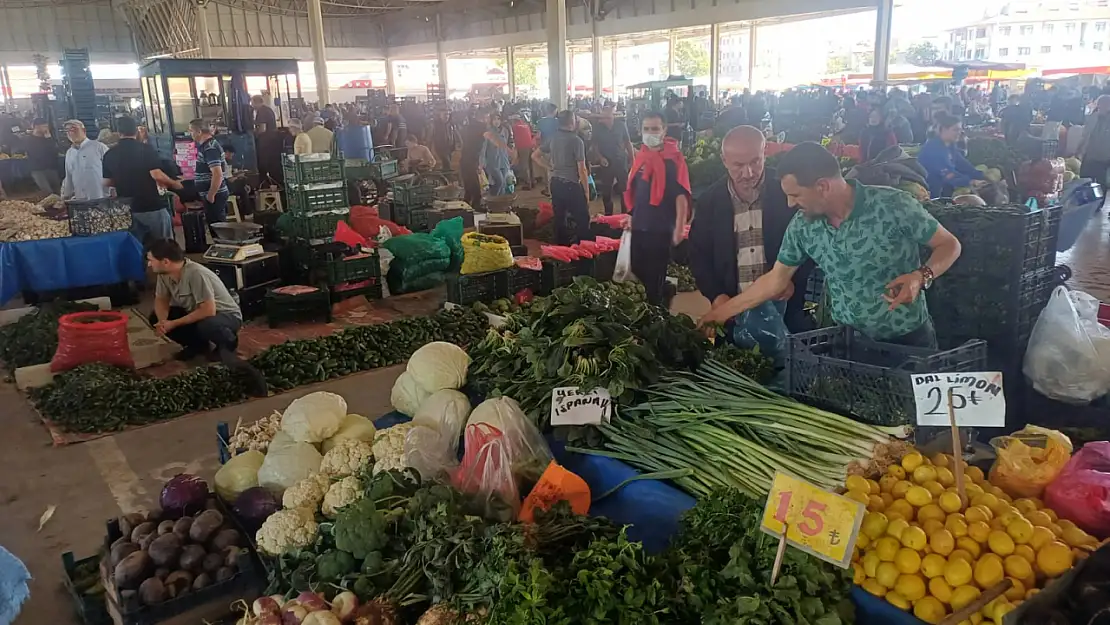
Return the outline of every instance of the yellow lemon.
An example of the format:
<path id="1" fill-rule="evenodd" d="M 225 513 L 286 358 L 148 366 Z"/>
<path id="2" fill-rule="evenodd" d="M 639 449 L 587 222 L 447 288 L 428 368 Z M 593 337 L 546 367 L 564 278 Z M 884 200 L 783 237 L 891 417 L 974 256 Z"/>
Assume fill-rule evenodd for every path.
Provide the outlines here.
<path id="1" fill-rule="evenodd" d="M 880 495 L 873 494 L 868 496 L 868 500 L 866 505 L 868 510 L 881 512 L 885 509 L 886 505 L 884 501 Z"/>
<path id="2" fill-rule="evenodd" d="M 964 514 L 969 524 L 979 521 L 988 522 L 993 518 L 993 513 L 987 508 L 983 506 L 972 505 Z"/>
<path id="3" fill-rule="evenodd" d="M 1052 524 L 1053 520 L 1047 511 L 1034 509 L 1034 510 L 1028 512 L 1022 511 L 1024 516 L 1036 527 L 1044 527 L 1046 528 Z"/>
<path id="4" fill-rule="evenodd" d="M 917 551 L 921 551 L 930 542 L 925 531 L 921 528 L 912 526 L 907 528 L 902 532 L 901 539 L 901 544 L 905 547 Z"/>
<path id="5" fill-rule="evenodd" d="M 921 486 L 913 486 L 908 489 L 904 495 L 905 500 L 915 507 L 921 507 L 931 503 L 933 496 L 928 490 Z"/>
<path id="6" fill-rule="evenodd" d="M 928 587 L 930 595 L 936 598 L 946 604 L 950 602 L 952 593 L 951 588 L 941 575 L 929 580 Z"/>
<path id="7" fill-rule="evenodd" d="M 856 549 L 861 552 L 867 550 L 870 544 L 871 540 L 866 534 L 860 533 L 857 537 L 856 545 Z"/>
<path id="8" fill-rule="evenodd" d="M 967 535 L 980 544 L 985 544 L 987 541 L 991 530 L 989 525 L 985 522 L 981 521 L 977 521 L 968 525 L 967 530 Z"/>
<path id="9" fill-rule="evenodd" d="M 885 506 L 889 506 L 893 503 L 894 499 L 892 495 L 888 492 L 884 492 L 879 495 Z"/>
<path id="10" fill-rule="evenodd" d="M 913 482 L 920 485 L 936 480 L 936 471 L 934 467 L 926 465 L 922 465 L 913 470 L 912 477 Z"/>
<path id="11" fill-rule="evenodd" d="M 991 617 L 995 624 L 999 624 L 1004 622 L 1005 615 L 1016 609 L 1016 606 L 1008 601 L 1001 601 L 995 605 L 991 612 Z"/>
<path id="12" fill-rule="evenodd" d="M 1014 555 L 1022 558 L 1031 563 L 1035 563 L 1035 552 L 1031 545 L 1026 544 L 1022 545 L 1016 545 Z"/>
<path id="13" fill-rule="evenodd" d="M 921 454 L 915 451 L 911 451 L 901 458 L 901 466 L 907 472 L 912 472 L 923 464 L 924 460 Z"/>
<path id="14" fill-rule="evenodd" d="M 898 577 L 894 589 L 896 592 L 912 602 L 916 601 L 926 595 L 926 584 L 924 580 L 920 575 L 912 574 L 903 574 Z"/>
<path id="15" fill-rule="evenodd" d="M 880 478 L 878 483 L 880 488 L 880 493 L 890 493 L 893 487 L 901 479 L 896 476 L 888 473 L 884 475 Z"/>
<path id="16" fill-rule="evenodd" d="M 1006 508 L 999 507 L 995 511 L 995 518 L 998 518 L 1004 526 L 1008 526 L 1016 520 L 1024 518 L 1019 511 L 1005 504 L 1000 504 Z"/>
<path id="17" fill-rule="evenodd" d="M 983 489 L 979 485 L 972 483 L 969 479 L 965 479 L 964 484 L 965 495 L 969 498 L 972 498 L 983 493 Z"/>
<path id="18" fill-rule="evenodd" d="M 1030 498 L 1020 498 L 1012 502 L 1014 506 L 1024 515 L 1032 520 L 1029 516 L 1032 513 L 1038 510 L 1037 506 Z"/>
<path id="19" fill-rule="evenodd" d="M 968 562 L 962 559 L 955 559 L 951 556 L 945 567 L 944 578 L 949 585 L 954 588 L 970 583 L 973 577 L 973 572 L 972 565 Z"/>
<path id="20" fill-rule="evenodd" d="M 1026 594 L 1025 599 L 1028 600 L 1037 594 L 1041 590 L 1035 587 L 1032 587 L 1027 590 Z"/>
<path id="21" fill-rule="evenodd" d="M 862 566 L 867 577 L 874 578 L 877 574 L 878 565 L 881 563 L 881 560 L 876 552 L 870 551 L 863 555 L 861 562 Z"/>
<path id="22" fill-rule="evenodd" d="M 857 585 L 861 584 L 866 578 L 864 571 L 861 565 L 853 563 L 852 565 L 853 575 L 853 583 Z"/>
<path id="23" fill-rule="evenodd" d="M 969 477 L 972 481 L 978 485 L 983 483 L 985 478 L 983 471 L 979 468 L 975 466 L 967 466 L 965 469 L 965 476 Z"/>
<path id="24" fill-rule="evenodd" d="M 955 559 L 962 559 L 970 564 L 974 562 L 974 558 L 972 556 L 968 551 L 962 549 L 956 548 L 948 557 L 948 561 L 950 562 Z"/>
<path id="25" fill-rule="evenodd" d="M 908 600 L 903 597 L 895 591 L 890 591 L 884 597 L 887 602 L 903 610 L 909 610 L 911 606 Z"/>
<path id="26" fill-rule="evenodd" d="M 908 522 L 914 519 L 915 514 L 913 506 L 903 499 L 897 499 L 887 506 L 885 513 L 892 519 L 896 517 L 900 518 Z"/>
<path id="27" fill-rule="evenodd" d="M 895 477 L 899 480 L 904 480 L 906 476 L 906 472 L 901 466 L 896 464 L 893 464 L 887 467 L 887 474 Z"/>
<path id="28" fill-rule="evenodd" d="M 914 484 L 905 480 L 900 480 L 891 488 L 891 495 L 896 499 L 904 498 L 906 493 Z"/>
<path id="29" fill-rule="evenodd" d="M 883 562 L 893 562 L 900 546 L 898 539 L 888 536 L 884 536 L 875 541 L 874 551 Z"/>
<path id="30" fill-rule="evenodd" d="M 1031 537 L 1028 544 L 1035 550 L 1039 549 L 1044 545 L 1056 539 L 1055 534 L 1047 527 L 1039 526 L 1035 526 Z"/>
<path id="31" fill-rule="evenodd" d="M 1013 577 L 1019 579 L 1027 579 L 1033 572 L 1030 562 L 1021 556 L 1015 554 L 1008 556 L 1004 559 L 1004 568 L 1007 576 Z"/>
<path id="32" fill-rule="evenodd" d="M 1010 578 L 1011 586 L 1004 594 L 1005 597 L 1013 601 L 1023 600 L 1026 595 L 1026 590 L 1023 583 L 1018 579 Z"/>
<path id="33" fill-rule="evenodd" d="M 865 504 L 865 505 L 869 503 L 869 495 L 864 491 L 853 490 L 849 490 L 843 495 L 846 497 L 855 501 Z"/>
<path id="34" fill-rule="evenodd" d="M 957 493 L 945 491 L 938 495 L 937 503 L 942 510 L 947 513 L 958 513 L 962 508 L 962 503 Z"/>
<path id="35" fill-rule="evenodd" d="M 877 481 L 873 479 L 867 479 L 866 481 L 868 485 L 869 490 L 869 494 L 876 495 L 880 494 L 881 490 L 879 485 Z"/>
<path id="36" fill-rule="evenodd" d="M 845 481 L 845 486 L 847 490 L 858 490 L 869 494 L 869 486 L 867 482 L 867 479 L 859 475 L 849 475 Z"/>
<path id="37" fill-rule="evenodd" d="M 951 457 L 946 454 L 938 452 L 932 457 L 932 461 L 935 467 L 950 467 L 951 463 Z"/>
<path id="38" fill-rule="evenodd" d="M 992 530 L 1005 531 L 1005 524 L 1001 518 L 995 517 L 989 521 L 989 525 Z"/>
<path id="39" fill-rule="evenodd" d="M 888 589 L 893 588 L 899 574 L 897 567 L 891 562 L 881 562 L 877 569 L 876 580 L 881 584 Z"/>
<path id="40" fill-rule="evenodd" d="M 861 524 L 861 533 L 865 534 L 872 539 L 876 539 L 884 535 L 886 529 L 889 521 L 885 515 L 881 512 L 868 512 L 865 516 Z"/>
<path id="41" fill-rule="evenodd" d="M 1053 523 L 1055 523 L 1059 520 L 1057 515 L 1055 511 L 1049 508 L 1043 507 L 1040 509 L 1047 514 Z"/>
<path id="42" fill-rule="evenodd" d="M 1015 546 L 1013 539 L 1005 532 L 997 530 L 992 530 L 989 535 L 987 543 L 991 551 L 996 554 L 1002 556 L 1007 556 L 1013 554 Z"/>
<path id="43" fill-rule="evenodd" d="M 939 496 L 941 493 L 945 492 L 945 487 L 941 484 L 937 480 L 925 482 L 922 486 L 932 494 L 934 498 Z"/>
<path id="44" fill-rule="evenodd" d="M 956 540 L 949 531 L 944 528 L 930 535 L 929 540 L 929 545 L 932 549 L 934 553 L 944 556 L 948 556 L 955 548 L 956 544 Z"/>
<path id="45" fill-rule="evenodd" d="M 890 520 L 886 527 L 885 534 L 894 538 L 900 541 L 901 535 L 906 528 L 909 527 L 909 522 L 904 519 L 895 518 Z"/>
<path id="46" fill-rule="evenodd" d="M 900 573 L 907 574 L 916 573 L 920 570 L 921 562 L 921 555 L 915 550 L 903 547 L 897 551 L 894 562 Z"/>
<path id="47" fill-rule="evenodd" d="M 916 617 L 925 622 L 934 625 L 940 623 L 946 615 L 946 610 L 943 604 L 937 599 L 931 596 L 922 598 L 914 603 L 913 612 Z"/>
<path id="48" fill-rule="evenodd" d="M 942 486 L 947 487 L 951 486 L 955 483 L 955 479 L 954 475 L 950 469 L 942 466 L 935 467 L 936 475 L 937 475 L 936 479 Z"/>
<path id="49" fill-rule="evenodd" d="M 969 525 L 964 515 L 960 513 L 952 513 L 946 518 L 944 526 L 955 538 L 968 535 L 969 531 Z"/>
<path id="50" fill-rule="evenodd" d="M 1077 526 L 1071 521 L 1067 519 L 1060 519 L 1055 522 L 1062 530 L 1066 530 L 1069 528 L 1077 528 Z"/>
<path id="51" fill-rule="evenodd" d="M 1041 548 L 1037 553 L 1036 563 L 1039 571 L 1050 577 L 1055 577 L 1062 574 L 1072 567 L 1075 557 L 1067 545 L 1059 541 L 1052 541 Z"/>
<path id="52" fill-rule="evenodd" d="M 917 513 L 917 519 L 919 523 L 923 523 L 928 520 L 936 520 L 940 522 L 945 522 L 947 515 L 936 503 L 930 503 L 921 507 Z"/>
<path id="53" fill-rule="evenodd" d="M 1013 540 L 1015 544 L 1026 544 L 1031 541 L 1034 531 L 1034 526 L 1028 520 L 1019 517 L 1007 524 L 1006 529 L 1007 532 Z"/>
<path id="54" fill-rule="evenodd" d="M 945 558 L 936 553 L 926 554 L 922 560 L 921 567 L 921 571 L 924 576 L 931 579 L 943 576 L 945 566 L 947 562 Z"/>
<path id="55" fill-rule="evenodd" d="M 1079 547 L 1088 543 L 1091 537 L 1082 530 L 1075 526 L 1063 528 L 1062 540 L 1071 547 Z"/>
<path id="56" fill-rule="evenodd" d="M 984 493 L 971 498 L 971 506 L 983 506 L 993 511 L 994 507 L 998 504 L 999 500 L 996 496 L 990 493 Z"/>
<path id="57" fill-rule="evenodd" d="M 940 530 L 944 529 L 944 525 L 941 521 L 934 519 L 927 519 L 921 523 L 921 527 L 925 530 L 926 534 L 930 536 Z"/>
<path id="58" fill-rule="evenodd" d="M 978 558 L 981 553 L 982 549 L 979 543 L 978 543 L 969 537 L 962 537 L 956 540 L 956 548 L 964 550 L 971 554 L 973 558 Z"/>
<path id="59" fill-rule="evenodd" d="M 877 580 L 868 578 L 870 579 L 865 579 L 861 586 L 864 590 L 878 597 L 884 597 L 887 591 L 887 589 L 880 584 Z"/>
<path id="60" fill-rule="evenodd" d="M 1008 513 L 1012 513 L 1017 516 L 1021 516 L 1020 512 L 1006 501 L 996 495 L 991 495 L 996 497 L 996 503 L 992 506 L 987 506 L 994 514 L 995 517 L 1004 516 L 1007 522 L 1013 519 L 1005 515 Z"/>
<path id="61" fill-rule="evenodd" d="M 980 593 L 979 589 L 973 586 L 967 585 L 961 585 L 953 588 L 950 604 L 954 610 L 959 610 L 979 597 Z"/>
<path id="62" fill-rule="evenodd" d="M 1002 558 L 992 553 L 988 553 L 979 558 L 974 567 L 974 579 L 977 585 L 983 589 L 988 589 L 1002 580 L 1005 575 L 1004 565 Z"/>
<path id="63" fill-rule="evenodd" d="M 1064 531 L 1060 525 L 1056 522 L 1054 522 L 1047 527 L 1053 532 L 1054 536 L 1058 539 L 1062 537 Z"/>

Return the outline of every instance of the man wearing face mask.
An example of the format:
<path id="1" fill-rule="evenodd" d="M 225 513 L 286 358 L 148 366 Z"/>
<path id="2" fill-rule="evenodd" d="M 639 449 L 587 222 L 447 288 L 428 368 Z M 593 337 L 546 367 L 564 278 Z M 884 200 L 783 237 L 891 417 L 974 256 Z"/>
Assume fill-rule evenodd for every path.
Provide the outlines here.
<path id="1" fill-rule="evenodd" d="M 894 188 L 864 185 L 842 178 L 838 159 L 817 143 L 805 142 L 785 154 L 777 165 L 782 187 L 791 205 L 802 209 L 791 219 L 773 268 L 740 294 L 710 311 L 700 323 L 721 323 L 780 295 L 806 260 L 811 259 L 824 271 L 834 321 L 852 327 L 873 340 L 911 346 L 934 348 L 938 344 L 923 292 L 957 260 L 962 249 L 958 240 L 934 219 L 912 195 Z M 921 246 L 932 249 L 927 262 L 921 261 Z"/>
<path id="2" fill-rule="evenodd" d="M 646 113 L 642 120 L 643 145 L 635 157 L 629 176 L 629 185 L 625 192 L 625 205 L 632 207 L 631 224 L 631 271 L 644 286 L 648 302 L 657 305 L 666 305 L 666 272 L 671 256 L 671 248 L 682 240 L 690 209 L 690 188 L 688 168 L 677 142 L 666 136 L 666 123 L 661 113 Z"/>
<path id="3" fill-rule="evenodd" d="M 715 309 L 750 287 L 774 265 L 787 227 L 796 211 L 789 206 L 776 171 L 765 167 L 765 138 L 760 130 L 751 126 L 738 126 L 727 133 L 721 144 L 721 156 L 728 172 L 700 197 L 689 235 L 690 267 L 699 290 Z M 813 267 L 812 262 L 807 262 L 796 272 L 787 288 L 774 299 L 785 304 L 784 320 L 791 333 L 812 329 L 804 312 L 806 284 Z"/>

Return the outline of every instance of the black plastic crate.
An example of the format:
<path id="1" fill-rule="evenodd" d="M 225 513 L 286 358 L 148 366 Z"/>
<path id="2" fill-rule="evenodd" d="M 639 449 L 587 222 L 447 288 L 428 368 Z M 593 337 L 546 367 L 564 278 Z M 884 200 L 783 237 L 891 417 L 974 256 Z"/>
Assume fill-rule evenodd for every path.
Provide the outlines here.
<path id="1" fill-rule="evenodd" d="M 371 278 L 363 281 L 335 285 L 330 291 L 331 302 L 334 303 L 358 296 L 363 296 L 368 300 L 373 300 L 382 299 L 384 295 L 381 278 Z"/>
<path id="2" fill-rule="evenodd" d="M 393 196 L 392 200 L 395 207 L 404 207 L 411 208 L 430 207 L 435 198 L 435 185 L 417 181 L 410 180 L 402 182 L 395 182 L 391 184 Z"/>
<path id="3" fill-rule="evenodd" d="M 618 255 L 618 251 L 614 250 L 609 252 L 603 252 L 594 257 L 594 262 L 593 275 L 597 280 L 608 281 L 612 280 Z"/>
<path id="4" fill-rule="evenodd" d="M 515 265 L 508 269 L 508 287 L 509 295 L 513 296 L 522 291 L 528 289 L 534 294 L 539 294 L 542 287 L 542 271 L 526 269 Z"/>
<path id="5" fill-rule="evenodd" d="M 362 281 L 371 278 L 381 278 L 381 268 L 379 255 L 376 249 L 371 253 L 357 257 L 335 255 L 325 259 L 324 266 L 325 279 L 330 286 L 341 283 Z"/>
<path id="6" fill-rule="evenodd" d="M 349 181 L 370 180 L 372 171 L 371 162 L 366 159 L 356 158 L 346 158 L 344 164 L 344 178 Z"/>
<path id="7" fill-rule="evenodd" d="M 64 575 L 63 582 L 74 604 L 76 614 L 85 625 L 110 625 L 112 621 L 107 611 L 105 600 L 105 594 L 100 575 L 101 554 L 75 561 L 73 553 L 68 551 L 62 554 L 62 560 Z"/>
<path id="8" fill-rule="evenodd" d="M 1068 435 L 1076 449 L 1087 442 L 1110 440 L 1110 396 L 1104 396 L 1086 405 L 1077 405 L 1069 404 L 1044 396 L 1034 388 L 1032 383 L 1026 380 L 1023 401 L 1024 412 L 1019 423 L 1007 423 L 1007 429 L 1019 429 L 1029 423 L 1061 431 Z"/>
<path id="9" fill-rule="evenodd" d="M 394 223 L 405 227 L 414 232 L 425 232 L 429 230 L 429 220 L 431 209 L 409 206 L 398 204 L 394 204 L 392 209 Z"/>
<path id="10" fill-rule="evenodd" d="M 341 222 L 347 222 L 349 210 L 312 214 L 287 214 L 289 226 L 286 235 L 296 239 L 309 240 L 329 240 L 333 238 L 337 225 Z"/>
<path id="11" fill-rule="evenodd" d="M 282 161 L 284 179 L 287 186 L 340 181 L 345 179 L 345 160 L 338 158 L 333 158 L 325 160 L 306 158 L 300 155 L 285 155 Z"/>
<path id="12" fill-rule="evenodd" d="M 945 274 L 952 275 L 990 276 L 1015 280 L 1030 272 L 1051 268 L 1055 265 L 1062 207 L 1056 206 L 1039 209 L 1032 209 L 1020 205 L 997 208 L 966 207 L 960 208 L 949 207 L 934 211 L 941 224 L 958 238 L 963 246 L 961 256 Z"/>
<path id="13" fill-rule="evenodd" d="M 69 229 L 72 236 L 91 236 L 118 231 L 130 230 L 132 222 L 130 203 L 128 198 L 103 198 L 96 200 L 70 200 L 65 202 L 68 219 Z"/>
<path id="14" fill-rule="evenodd" d="M 912 424 L 915 418 L 915 402 L 909 374 L 983 371 L 987 362 L 987 344 L 983 341 L 973 341 L 954 349 L 942 351 L 875 342 L 845 325 L 789 335 L 786 360 L 786 387 L 792 396 L 805 403 L 854 417 L 864 422 L 883 425 Z"/>
<path id="15" fill-rule="evenodd" d="M 563 262 L 546 259 L 542 261 L 541 282 L 541 289 L 545 295 L 557 288 L 571 284 L 576 276 L 593 276 L 594 259 L 581 259 L 569 262 Z"/>
<path id="16" fill-rule="evenodd" d="M 286 188 L 287 200 L 287 211 L 295 213 L 309 213 L 349 209 L 349 199 L 345 183 L 327 183 L 331 186 L 320 188 L 306 188 L 290 187 Z"/>
<path id="17" fill-rule="evenodd" d="M 396 159 L 384 158 L 369 163 L 369 170 L 370 178 L 374 180 L 385 181 L 395 178 L 399 175 L 399 163 Z"/>
<path id="18" fill-rule="evenodd" d="M 269 325 L 272 329 L 283 323 L 319 320 L 326 322 L 332 322 L 331 298 L 328 289 L 320 287 L 317 291 L 295 295 L 276 293 L 272 288 L 267 291 L 264 299 L 266 316 Z"/>
<path id="19" fill-rule="evenodd" d="M 465 306 L 478 302 L 487 303 L 497 299 L 509 297 L 512 293 L 510 289 L 510 268 L 477 274 L 452 274 L 447 277 L 447 301 L 456 304 Z"/>

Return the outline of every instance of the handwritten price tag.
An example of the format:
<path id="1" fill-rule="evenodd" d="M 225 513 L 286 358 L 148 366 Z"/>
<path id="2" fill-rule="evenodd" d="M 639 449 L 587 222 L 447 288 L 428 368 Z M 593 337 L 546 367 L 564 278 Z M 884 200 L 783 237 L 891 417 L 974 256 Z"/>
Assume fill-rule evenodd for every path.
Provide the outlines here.
<path id="1" fill-rule="evenodd" d="M 855 544 L 865 511 L 862 503 L 822 490 L 804 481 L 777 471 L 766 505 L 760 529 L 776 537 L 781 537 L 785 525 L 787 543 L 843 568 L 849 568 Z"/>
<path id="2" fill-rule="evenodd" d="M 608 390 L 604 388 L 597 388 L 584 394 L 575 387 L 558 387 L 553 389 L 550 422 L 552 426 L 571 425 L 596 425 L 603 422 L 609 423 L 612 411 L 612 398 Z"/>
<path id="3" fill-rule="evenodd" d="M 951 426 L 948 407 L 948 391 L 952 388 L 952 403 L 956 427 L 1001 427 L 1005 425 L 1006 406 L 1001 372 L 961 372 L 941 374 L 915 374 L 911 376 L 917 414 L 917 426 Z"/>

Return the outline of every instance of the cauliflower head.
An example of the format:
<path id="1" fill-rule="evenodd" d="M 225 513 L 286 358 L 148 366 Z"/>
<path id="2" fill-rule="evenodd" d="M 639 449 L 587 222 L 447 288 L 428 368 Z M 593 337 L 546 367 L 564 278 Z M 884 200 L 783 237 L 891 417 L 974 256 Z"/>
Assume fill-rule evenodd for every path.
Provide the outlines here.
<path id="1" fill-rule="evenodd" d="M 348 476 L 331 485 L 323 499 L 322 506 L 322 512 L 328 519 L 334 519 L 340 508 L 360 500 L 363 496 L 362 484 L 357 477 Z"/>
<path id="2" fill-rule="evenodd" d="M 318 526 L 315 520 L 313 511 L 305 508 L 283 509 L 268 517 L 256 534 L 256 539 L 259 549 L 266 554 L 276 556 L 296 550 L 308 548 L 315 542 Z"/>
<path id="3" fill-rule="evenodd" d="M 410 423 L 402 423 L 378 432 L 372 447 L 373 455 L 376 460 L 373 471 L 376 475 L 379 471 L 399 470 L 406 467 L 404 452 L 405 437 L 414 426 Z"/>
<path id="4" fill-rule="evenodd" d="M 335 477 L 346 477 L 358 473 L 365 465 L 371 461 L 374 454 L 372 445 L 363 441 L 354 439 L 349 439 L 341 441 L 325 454 L 320 466 L 320 474 Z"/>
<path id="5" fill-rule="evenodd" d="M 328 475 L 318 474 L 303 479 L 297 482 L 285 491 L 282 497 L 282 505 L 284 509 L 306 508 L 314 513 L 318 510 L 330 484 Z"/>

